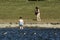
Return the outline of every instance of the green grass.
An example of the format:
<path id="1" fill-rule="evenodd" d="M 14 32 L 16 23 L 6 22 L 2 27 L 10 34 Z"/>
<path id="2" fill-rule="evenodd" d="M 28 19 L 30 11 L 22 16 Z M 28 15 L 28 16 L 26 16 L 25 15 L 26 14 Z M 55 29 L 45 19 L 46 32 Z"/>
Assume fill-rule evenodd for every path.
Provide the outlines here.
<path id="1" fill-rule="evenodd" d="M 6 21 L 11 20 L 18 20 L 20 16 L 24 17 L 22 18 L 28 21 L 32 21 L 30 20 L 34 21 L 32 20 L 36 18 L 34 14 L 34 12 L 35 6 L 39 6 L 41 13 L 41 17 L 42 21 L 48 21 L 46 20 L 51 21 L 60 21 L 60 1 L 59 0 L 49 1 L 41 1 L 37 2 L 29 1 L 31 2 L 24 0 L 0 0 L 0 19 L 3 20 L 8 20 Z"/>

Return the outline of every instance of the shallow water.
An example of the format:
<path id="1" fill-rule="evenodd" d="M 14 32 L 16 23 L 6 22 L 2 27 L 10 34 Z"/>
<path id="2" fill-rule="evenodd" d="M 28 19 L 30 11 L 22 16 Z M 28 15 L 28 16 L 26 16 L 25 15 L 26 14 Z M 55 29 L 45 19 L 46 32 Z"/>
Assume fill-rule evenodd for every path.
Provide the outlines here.
<path id="1" fill-rule="evenodd" d="M 4 28 L 0 29 L 0 40 L 60 40 L 60 29 L 50 29 L 44 28 L 46 29 L 42 28 L 43 29 L 39 28 L 25 28 L 22 30 L 18 28 Z"/>

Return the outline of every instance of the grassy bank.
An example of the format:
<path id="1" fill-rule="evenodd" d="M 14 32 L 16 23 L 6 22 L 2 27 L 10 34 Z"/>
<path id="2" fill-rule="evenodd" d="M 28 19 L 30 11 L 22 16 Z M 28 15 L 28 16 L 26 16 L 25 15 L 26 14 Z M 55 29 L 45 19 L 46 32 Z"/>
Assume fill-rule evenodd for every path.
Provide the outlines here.
<path id="1" fill-rule="evenodd" d="M 50 22 L 54 21 L 58 21 L 59 23 L 60 19 L 60 1 L 59 0 L 49 1 L 50 0 L 46 1 L 41 1 L 37 2 L 33 1 L 35 2 L 32 1 L 20 0 L 19 0 L 0 0 L 0 20 L 2 20 L 2 22 L 6 20 L 7 21 L 12 21 L 16 20 L 17 21 L 21 15 L 25 21 L 33 21 L 35 20 L 32 20 L 36 18 L 34 14 L 34 12 L 35 6 L 39 6 L 41 13 L 41 17 L 42 21 L 46 22 L 45 21 L 47 22 L 52 21 Z"/>

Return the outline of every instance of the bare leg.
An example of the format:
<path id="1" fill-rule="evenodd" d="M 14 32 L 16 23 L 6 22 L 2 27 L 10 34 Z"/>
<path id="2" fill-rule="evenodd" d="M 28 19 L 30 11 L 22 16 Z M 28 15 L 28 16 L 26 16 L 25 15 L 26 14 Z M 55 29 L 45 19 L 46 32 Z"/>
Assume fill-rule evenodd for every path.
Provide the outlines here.
<path id="1" fill-rule="evenodd" d="M 23 29 L 23 26 L 20 26 L 20 29 Z"/>

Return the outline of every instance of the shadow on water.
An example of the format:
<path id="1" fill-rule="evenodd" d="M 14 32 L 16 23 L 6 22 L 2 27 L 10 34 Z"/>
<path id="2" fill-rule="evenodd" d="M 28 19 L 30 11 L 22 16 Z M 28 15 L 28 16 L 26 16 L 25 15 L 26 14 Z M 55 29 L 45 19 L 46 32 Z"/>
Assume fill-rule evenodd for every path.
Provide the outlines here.
<path id="1" fill-rule="evenodd" d="M 49 29 L 45 28 L 29 28 L 27 27 L 22 30 L 18 28 L 1 28 L 0 31 L 0 40 L 60 40 L 60 29 L 56 29 L 50 28 L 52 29 L 47 28 Z"/>

